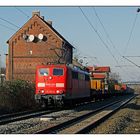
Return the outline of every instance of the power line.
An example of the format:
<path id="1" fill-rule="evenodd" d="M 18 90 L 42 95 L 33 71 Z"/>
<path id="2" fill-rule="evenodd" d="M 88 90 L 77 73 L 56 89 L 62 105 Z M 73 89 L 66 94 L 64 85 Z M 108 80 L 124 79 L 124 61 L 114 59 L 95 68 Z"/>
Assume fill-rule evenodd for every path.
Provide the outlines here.
<path id="1" fill-rule="evenodd" d="M 2 24 L 0 24 L 0 26 L 2 26 L 8 29 L 15 31 L 16 30 L 12 28 Z"/>
<path id="2" fill-rule="evenodd" d="M 96 33 L 100 40 L 107 49 L 108 51 L 109 52 L 116 62 L 118 65 L 118 61 L 117 60 L 110 50 L 108 46 L 104 41 L 102 38 L 93 25 L 90 21 L 89 19 L 84 12 L 80 6 L 79 8 L 80 10 L 89 24 L 94 31 Z"/>
<path id="3" fill-rule="evenodd" d="M 117 65 L 114 67 L 132 67 L 132 65 Z"/>
<path id="4" fill-rule="evenodd" d="M 124 51 L 126 51 L 123 53 L 126 53 L 127 50 L 129 45 L 130 40 L 132 36 L 133 31 L 137 20 L 138 14 L 139 11 L 140 13 L 140 9 L 138 7 L 137 11 L 133 24 L 131 30 L 127 43 Z M 140 68 L 140 66 L 135 63 L 127 58 L 128 57 L 140 57 L 138 56 L 122 56 L 122 58 L 123 58 L 132 64 L 139 68 Z M 133 74 L 134 76 L 134 73 Z"/>
<path id="5" fill-rule="evenodd" d="M 133 64 L 139 68 L 140 68 L 140 66 L 135 63 L 124 56 L 121 56 L 124 58 L 128 61 Z"/>
<path id="6" fill-rule="evenodd" d="M 125 48 L 125 52 L 124 53 L 127 51 L 130 40 L 135 26 L 138 15 L 138 12 L 140 12 L 140 8 L 138 8 L 137 11 L 133 24 L 131 30 L 127 43 Z M 128 57 L 135 57 L 133 56 L 122 56 L 122 58 L 123 58 L 137 67 L 140 68 L 140 66 L 139 66 L 135 63 L 127 58 Z M 137 55 L 137 57 L 138 57 L 138 56 Z"/>
<path id="7" fill-rule="evenodd" d="M 106 36 L 110 42 L 113 47 L 119 54 L 121 56 L 120 52 L 117 50 L 115 46 L 108 33 L 105 27 L 98 14 L 95 8 L 96 7 L 92 7 L 96 16 L 98 19 L 106 35 Z"/>
<path id="8" fill-rule="evenodd" d="M 116 60 L 115 56 L 112 53 L 109 48 L 108 45 L 104 42 L 100 35 L 94 27 L 84 12 L 83 12 L 83 10 L 79 7 L 82 13 L 96 34 L 97 34 L 102 43 L 104 44 L 105 47 L 107 48 L 107 49 L 111 55 L 114 58 L 115 61 L 119 65 L 118 61 Z M 108 33 L 106 32 L 106 30 L 100 19 L 100 21 L 106 33 L 107 33 L 107 36 L 109 36 Z M 122 56 L 119 52 L 120 56 Z M 113 42 L 111 41 L 113 45 Z M 122 68 L 120 67 L 124 71 Z M 96 14 L 97 14 L 97 11 Z M 99 17 L 98 17 L 99 18 Z M 110 39 L 111 40 L 111 39 Z"/>
<path id="9" fill-rule="evenodd" d="M 117 64 L 119 65 L 119 64 L 115 57 L 110 50 L 108 46 L 103 40 L 100 35 L 94 27 L 88 18 L 80 7 L 79 7 L 82 13 L 92 28 L 98 36 L 101 41 L 107 49 L 111 55 L 114 59 Z M 104 26 L 99 18 L 97 14 L 97 11 L 96 14 L 99 20 L 100 20 L 100 24 L 102 25 L 107 36 L 109 37 L 109 36 Z M 114 46 L 113 42 L 111 41 L 111 42 L 113 45 Z M 121 67 L 120 68 L 124 71 Z M 121 56 L 121 55 L 119 52 L 120 56 Z M 110 38 L 108 39 L 111 40 Z"/>
<path id="10" fill-rule="evenodd" d="M 124 56 L 127 57 L 140 57 L 140 56 Z"/>
<path id="11" fill-rule="evenodd" d="M 2 20 L 16 27 L 16 28 L 20 28 L 20 27 L 9 21 L 5 19 L 0 17 L 0 20 Z"/>
<path id="12" fill-rule="evenodd" d="M 97 11 L 96 11 L 95 7 L 92 7 L 96 16 L 98 19 L 107 37 L 113 47 L 118 53 L 118 54 L 122 57 L 121 53 L 117 50 L 109 35 L 106 29 L 99 16 L 98 15 Z M 124 70 L 119 64 L 119 68 L 124 72 Z M 126 72 L 125 71 L 125 73 L 126 73 Z"/>
<path id="13" fill-rule="evenodd" d="M 129 37 L 126 44 L 124 52 L 125 54 L 128 48 L 129 44 L 129 43 L 131 39 L 132 35 L 136 22 L 138 15 L 138 11 L 139 13 L 138 9 L 133 23 L 132 26 Z"/>
<path id="14" fill-rule="evenodd" d="M 108 35 L 107 31 L 104 26 L 101 20 L 98 15 L 96 10 L 95 7 L 93 9 L 95 13 L 95 14 L 97 17 L 104 30 L 105 33 L 112 45 L 117 51 L 121 57 L 125 59 L 121 54 L 116 48 L 114 44 L 110 38 L 109 33 Z M 133 31 L 136 21 L 137 17 L 136 15 L 136 18 L 135 18 L 131 32 L 128 42 L 129 42 L 132 35 L 132 31 Z M 130 57 L 140 57 L 140 56 L 127 56 Z M 137 11 L 138 13 L 140 10 L 139 8 Z M 118 67 L 123 68 L 121 66 Z M 127 61 L 128 61 L 128 60 L 127 59 Z M 134 63 L 133 62 L 133 64 L 134 64 Z"/>
<path id="15" fill-rule="evenodd" d="M 30 17 L 23 11 L 17 7 L 14 8 L 17 10 L 28 18 Z"/>
<path id="16" fill-rule="evenodd" d="M 86 15 L 83 10 L 79 7 L 82 13 L 90 25 L 94 31 L 98 36 L 101 41 L 107 49 L 111 55 L 114 59 L 117 64 L 119 64 L 115 57 L 110 50 L 108 46 L 103 40 L 100 35 L 95 28 Z M 104 30 L 110 41 L 114 47 L 115 49 L 115 46 L 111 40 L 105 28 L 100 19 L 98 20 L 100 20 L 100 24 L 103 26 Z M 97 11 L 96 14 L 97 15 L 99 19 L 99 16 L 97 14 Z M 119 54 L 121 57 L 123 56 L 119 53 Z M 124 71 L 121 66 L 120 68 Z M 118 50 L 118 52 L 119 52 L 119 51 Z"/>
<path id="17" fill-rule="evenodd" d="M 125 65 L 124 67 L 122 66 L 118 66 L 120 65 L 114 67 L 118 68 L 116 67 L 120 68 L 121 71 L 122 69 L 122 73 L 123 71 L 125 75 L 131 79 L 134 79 L 133 75 L 134 77 L 134 75 L 137 76 L 135 74 L 131 75 L 130 75 L 128 71 L 127 72 L 125 68 L 124 70 Z M 128 70 L 128 69 L 127 68 L 127 70 Z"/>

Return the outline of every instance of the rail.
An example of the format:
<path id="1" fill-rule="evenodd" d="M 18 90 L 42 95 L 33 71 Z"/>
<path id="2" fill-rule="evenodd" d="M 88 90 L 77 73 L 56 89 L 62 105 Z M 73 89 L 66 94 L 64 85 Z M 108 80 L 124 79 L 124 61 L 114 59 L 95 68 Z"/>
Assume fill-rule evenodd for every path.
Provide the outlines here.
<path id="1" fill-rule="evenodd" d="M 41 130 L 37 132 L 34 133 L 36 134 L 54 134 L 58 133 L 65 134 L 81 134 L 86 133 L 92 128 L 97 126 L 98 125 L 110 116 L 119 109 L 126 104 L 136 96 L 136 95 L 133 96 L 128 99 L 122 100 L 121 100 L 111 103 L 95 110 L 83 115 L 62 123 L 52 127 Z"/>

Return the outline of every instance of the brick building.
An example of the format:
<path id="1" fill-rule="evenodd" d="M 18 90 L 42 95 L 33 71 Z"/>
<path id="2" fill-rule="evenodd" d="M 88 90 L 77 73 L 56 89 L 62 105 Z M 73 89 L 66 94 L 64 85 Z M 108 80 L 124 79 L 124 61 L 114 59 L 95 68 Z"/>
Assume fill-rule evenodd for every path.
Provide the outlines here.
<path id="1" fill-rule="evenodd" d="M 9 45 L 8 50 L 8 55 L 6 55 L 6 78 L 7 80 L 20 79 L 34 82 L 35 80 L 35 70 L 37 65 L 45 65 L 49 63 L 72 63 L 73 46 L 60 34 L 54 29 L 52 25 L 52 21 L 45 21 L 43 16 L 40 16 L 40 12 L 38 11 L 32 13 L 32 17 L 7 41 L 8 45 Z"/>

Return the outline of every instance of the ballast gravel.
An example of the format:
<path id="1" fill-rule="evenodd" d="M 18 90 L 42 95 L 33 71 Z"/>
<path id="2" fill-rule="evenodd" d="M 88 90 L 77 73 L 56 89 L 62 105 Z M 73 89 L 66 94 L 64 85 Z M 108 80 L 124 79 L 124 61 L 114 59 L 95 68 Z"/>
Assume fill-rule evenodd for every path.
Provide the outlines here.
<path id="1" fill-rule="evenodd" d="M 110 98 L 102 101 L 90 103 L 91 104 L 86 104 L 81 106 L 81 105 L 72 109 L 66 110 L 61 111 L 48 114 L 38 117 L 36 117 L 29 119 L 24 120 L 10 123 L 4 125 L 0 125 L 0 133 L 3 134 L 32 134 L 42 129 L 48 128 L 49 127 L 54 126 L 63 122 L 71 119 L 76 117 L 87 113 L 107 104 L 112 103 L 114 101 L 118 100 L 122 98 L 127 98 L 127 96 L 122 97 Z M 43 118 L 44 119 L 42 121 L 41 118 Z M 46 121 L 44 118 L 47 118 Z"/>
<path id="2" fill-rule="evenodd" d="M 91 131 L 90 130 L 90 134 L 140 134 L 140 94 L 135 98 L 132 101 L 126 105 L 120 110 L 117 112 L 111 117 L 103 123 L 96 128 Z"/>

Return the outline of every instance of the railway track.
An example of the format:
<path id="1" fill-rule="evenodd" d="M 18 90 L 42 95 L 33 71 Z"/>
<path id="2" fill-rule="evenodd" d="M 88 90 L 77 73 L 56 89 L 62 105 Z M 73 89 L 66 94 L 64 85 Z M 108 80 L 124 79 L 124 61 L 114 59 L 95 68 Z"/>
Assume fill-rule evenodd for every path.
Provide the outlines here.
<path id="1" fill-rule="evenodd" d="M 55 109 L 48 110 L 42 109 L 36 109 L 38 110 L 33 110 L 20 112 L 16 113 L 8 114 L 0 115 L 0 125 L 2 125 L 13 122 L 17 121 L 21 121 L 22 120 L 31 118 L 36 117 L 47 114 L 51 114 L 50 113 L 62 111 L 62 109 L 53 110 Z M 83 106 L 87 104 L 90 104 L 90 102 L 84 102 L 86 103 L 78 104 L 76 105 L 78 106 L 82 106 L 83 104 Z"/>
<path id="2" fill-rule="evenodd" d="M 31 118 L 36 117 L 43 115 L 48 114 L 55 112 L 62 111 L 62 109 L 53 110 L 55 109 L 47 110 L 47 111 L 44 109 L 36 109 L 38 110 L 33 110 L 20 112 L 16 113 L 8 114 L 0 115 L 0 125 L 2 125 L 13 122 L 17 121 L 21 121 L 22 120 Z M 78 106 L 83 105 L 90 104 L 90 102 L 86 102 L 84 103 L 76 105 Z"/>
<path id="3" fill-rule="evenodd" d="M 51 109 L 46 111 L 45 109 L 36 109 L 38 110 L 33 110 L 20 112 L 16 113 L 8 114 L 0 115 L 0 125 L 2 125 L 13 122 L 22 120 L 31 118 L 36 117 L 43 115 L 48 114 L 55 112 L 62 111 L 62 109 L 56 109 L 58 110 Z M 84 103 L 78 104 L 75 106 L 83 106 L 87 104 L 89 104 L 92 102 L 86 102 Z M 72 107 L 68 107 L 67 109 L 71 108 Z"/>
<path id="4" fill-rule="evenodd" d="M 0 125 L 2 125 L 13 122 L 22 120 L 31 118 L 40 116 L 45 114 L 49 114 L 50 113 L 60 111 L 58 110 L 46 110 L 48 111 L 41 109 L 36 110 L 26 111 L 22 112 L 9 114 L 3 115 L 0 116 Z"/>
<path id="5" fill-rule="evenodd" d="M 37 134 L 70 134 L 82 134 L 87 133 L 93 128 L 94 128 L 104 121 L 123 106 L 133 99 L 136 95 L 128 98 L 129 99 L 121 100 L 117 101 L 104 106 L 93 111 L 91 111 L 85 114 L 74 118 L 68 121 L 66 121 L 62 123 L 52 127 L 41 130 L 37 132 L 34 133 Z"/>

